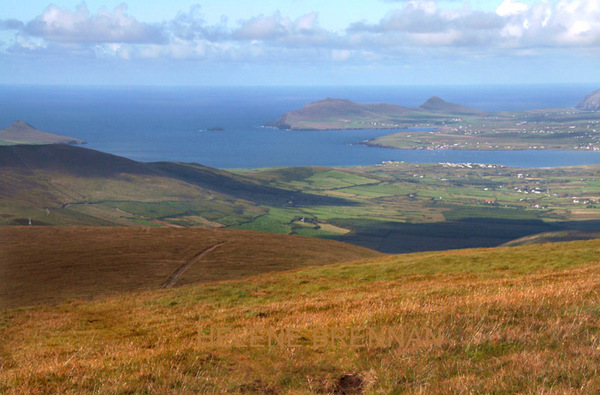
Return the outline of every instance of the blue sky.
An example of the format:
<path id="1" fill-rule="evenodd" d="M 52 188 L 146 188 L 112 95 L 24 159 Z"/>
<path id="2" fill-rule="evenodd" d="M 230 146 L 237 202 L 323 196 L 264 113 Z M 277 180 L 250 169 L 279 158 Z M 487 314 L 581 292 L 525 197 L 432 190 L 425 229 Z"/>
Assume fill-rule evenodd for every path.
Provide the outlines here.
<path id="1" fill-rule="evenodd" d="M 600 0 L 488 0 L 484 1 L 380 0 L 256 0 L 166 1 L 58 0 L 52 3 L 38 0 L 0 0 L 0 84 L 146 85 L 371 85 L 535 83 L 600 83 Z"/>

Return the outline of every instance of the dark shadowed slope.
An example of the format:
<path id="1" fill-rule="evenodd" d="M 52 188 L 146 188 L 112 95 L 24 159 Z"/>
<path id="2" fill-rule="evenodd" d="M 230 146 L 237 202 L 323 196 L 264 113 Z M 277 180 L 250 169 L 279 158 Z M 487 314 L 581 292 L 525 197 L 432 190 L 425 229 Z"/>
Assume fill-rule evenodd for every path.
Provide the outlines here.
<path id="1" fill-rule="evenodd" d="M 46 171 L 83 178 L 104 177 L 111 177 L 127 175 L 153 176 L 173 179 L 195 185 L 210 190 L 259 203 L 286 203 L 292 196 L 297 204 L 317 203 L 322 204 L 334 204 L 349 203 L 342 199 L 319 196 L 270 187 L 250 178 L 197 164 L 189 164 L 173 162 L 164 162 L 144 163 L 90 149 L 65 145 L 20 145 L 16 146 L 0 146 L 0 172 L 10 170 L 32 174 L 36 171 Z"/>
<path id="2" fill-rule="evenodd" d="M 321 205 L 349 205 L 356 204 L 340 198 L 316 195 L 272 187 L 261 181 L 200 165 L 163 162 L 157 163 L 144 163 L 80 147 L 56 145 L 34 145 L 0 146 L 0 224 L 27 224 L 31 218 L 33 224 L 74 225 L 138 225 L 143 224 L 187 226 L 235 226 L 252 220 L 267 213 L 267 208 L 260 206 Z"/>
<path id="3" fill-rule="evenodd" d="M 121 157 L 86 148 L 60 144 L 52 144 L 48 145 L 24 145 L 0 146 L 0 170 L 9 168 L 15 170 L 30 171 L 41 170 L 58 172 L 74 176 L 93 177 L 108 177 L 123 173 L 136 174 L 153 174 L 153 170 L 148 168 L 145 164 Z"/>
<path id="4" fill-rule="evenodd" d="M 600 232 L 588 230 L 562 230 L 564 231 L 547 232 L 531 235 L 516 239 L 502 245 L 505 246 L 520 246 L 551 243 L 584 240 L 600 239 Z"/>

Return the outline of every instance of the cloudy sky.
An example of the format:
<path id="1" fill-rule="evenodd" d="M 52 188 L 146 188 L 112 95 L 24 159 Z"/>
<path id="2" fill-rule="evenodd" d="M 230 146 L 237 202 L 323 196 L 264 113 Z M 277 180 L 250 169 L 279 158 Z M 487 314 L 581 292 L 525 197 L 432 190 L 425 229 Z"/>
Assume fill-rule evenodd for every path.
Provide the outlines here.
<path id="1" fill-rule="evenodd" d="M 159 1 L 137 0 L 57 0 L 52 3 L 42 0 L 0 0 L 0 83 L 124 85 L 326 85 L 552 83 L 600 83 L 600 0 L 480 0 L 476 1 L 382 0 L 181 0 Z"/>

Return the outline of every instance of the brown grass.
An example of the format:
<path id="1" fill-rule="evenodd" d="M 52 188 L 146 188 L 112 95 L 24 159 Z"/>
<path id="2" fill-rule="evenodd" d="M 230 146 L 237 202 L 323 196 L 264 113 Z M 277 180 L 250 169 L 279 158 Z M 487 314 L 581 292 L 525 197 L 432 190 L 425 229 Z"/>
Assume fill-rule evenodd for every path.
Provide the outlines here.
<path id="1" fill-rule="evenodd" d="M 549 245 L 415 254 L 374 259 L 357 263 L 310 268 L 234 281 L 127 295 L 91 302 L 4 312 L 0 317 L 0 389 L 10 393 L 74 392 L 213 393 L 387 393 L 410 392 L 440 393 L 597 393 L 600 389 L 600 268 L 598 264 L 600 241 L 584 241 Z M 198 340 L 198 330 L 211 327 L 225 327 L 248 333 L 252 328 L 297 329 L 307 337 L 314 328 L 381 327 L 394 324 L 424 332 L 427 328 L 441 331 L 442 342 L 405 347 L 351 349 L 338 343 L 317 349 L 304 340 L 301 347 L 216 347 Z"/>
<path id="2" fill-rule="evenodd" d="M 98 227 L 35 227 L 0 227 L 0 308 L 11 308 L 41 303 L 54 303 L 74 298 L 89 298 L 120 293 L 161 288 L 176 270 L 206 248 L 222 242 L 228 242 L 191 265 L 177 281 L 177 286 L 181 285 L 242 278 L 250 275 L 353 260 L 381 255 L 368 249 L 328 240 L 227 229 L 197 229 Z"/>

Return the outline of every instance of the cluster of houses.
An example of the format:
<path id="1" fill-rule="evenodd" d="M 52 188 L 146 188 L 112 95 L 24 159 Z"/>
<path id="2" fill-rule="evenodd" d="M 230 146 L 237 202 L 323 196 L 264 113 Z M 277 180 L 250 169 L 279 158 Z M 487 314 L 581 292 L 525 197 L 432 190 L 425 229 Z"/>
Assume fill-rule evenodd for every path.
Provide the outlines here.
<path id="1" fill-rule="evenodd" d="M 502 165 L 492 164 L 470 163 L 458 163 L 440 162 L 439 164 L 446 168 L 465 168 L 472 169 L 481 168 L 486 169 L 499 168 L 503 168 L 507 166 Z"/>

